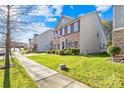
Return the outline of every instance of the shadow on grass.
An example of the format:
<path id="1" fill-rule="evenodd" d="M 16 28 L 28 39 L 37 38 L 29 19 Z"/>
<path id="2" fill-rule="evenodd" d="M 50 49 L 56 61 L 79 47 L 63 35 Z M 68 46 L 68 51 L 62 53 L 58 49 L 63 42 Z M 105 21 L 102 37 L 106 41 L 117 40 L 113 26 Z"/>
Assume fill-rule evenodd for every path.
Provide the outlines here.
<path id="1" fill-rule="evenodd" d="M 111 57 L 106 53 L 94 53 L 96 54 L 92 54 L 84 55 L 84 56 L 89 58 L 100 57 L 100 58 Z"/>
<path id="2" fill-rule="evenodd" d="M 10 88 L 10 67 L 6 67 L 4 71 L 4 77 L 3 88 Z"/>
<path id="3" fill-rule="evenodd" d="M 65 68 L 64 71 L 67 72 L 69 71 L 69 68 Z"/>

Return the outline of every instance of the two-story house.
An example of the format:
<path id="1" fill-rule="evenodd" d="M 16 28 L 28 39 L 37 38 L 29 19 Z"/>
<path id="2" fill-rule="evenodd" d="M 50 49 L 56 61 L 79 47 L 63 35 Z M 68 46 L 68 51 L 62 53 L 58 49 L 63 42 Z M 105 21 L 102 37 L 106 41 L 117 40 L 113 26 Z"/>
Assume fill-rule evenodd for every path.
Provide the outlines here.
<path id="1" fill-rule="evenodd" d="M 45 51 L 51 49 L 52 49 L 52 44 L 53 30 L 51 29 L 49 30 L 44 32 L 38 35 L 39 34 L 35 34 L 33 38 L 34 39 L 30 39 L 29 42 L 30 49 L 31 47 L 34 52 L 40 52 Z"/>
<path id="2" fill-rule="evenodd" d="M 95 11 L 96 12 L 87 13 L 89 14 L 80 15 L 79 17 L 75 19 L 71 17 L 66 16 L 62 16 L 60 20 L 54 30 L 53 37 L 53 48 L 57 49 L 72 48 L 79 48 L 81 53 L 87 52 L 88 53 L 94 53 L 99 52 L 106 51 L 106 48 L 107 40 L 102 27 L 101 22 L 101 21 L 97 12 Z"/>

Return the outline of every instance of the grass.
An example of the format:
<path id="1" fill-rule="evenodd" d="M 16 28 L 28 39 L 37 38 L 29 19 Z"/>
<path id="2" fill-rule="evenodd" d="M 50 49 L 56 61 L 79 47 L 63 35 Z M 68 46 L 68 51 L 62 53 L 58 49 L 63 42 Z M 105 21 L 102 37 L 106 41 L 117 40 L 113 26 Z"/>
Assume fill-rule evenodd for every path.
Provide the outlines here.
<path id="1" fill-rule="evenodd" d="M 85 56 L 62 56 L 50 54 L 40 54 L 42 55 L 37 55 L 29 56 L 27 57 L 33 60 L 50 68 L 60 72 L 61 73 L 70 77 L 74 79 L 84 83 L 90 86 L 90 87 L 99 88 L 121 88 L 123 87 L 124 89 L 124 64 L 114 64 L 110 62 L 107 62 L 108 55 L 104 54 L 93 54 Z M 66 64 L 66 65 L 68 69 L 64 71 L 60 71 L 58 68 L 59 64 Z"/>
<path id="2" fill-rule="evenodd" d="M 10 87 L 13 88 L 35 88 L 38 86 L 36 84 L 27 73 L 23 67 L 21 65 L 17 59 L 12 59 L 12 62 L 10 62 L 15 64 L 15 66 L 10 68 L 10 74 L 9 72 L 10 75 L 10 79 L 9 77 L 10 83 Z M 4 82 L 3 84 L 4 80 L 4 70 L 0 70 L 0 86 L 1 88 L 4 86 Z M 1 64 L 0 65 L 3 65 L 4 62 L 0 62 Z"/>

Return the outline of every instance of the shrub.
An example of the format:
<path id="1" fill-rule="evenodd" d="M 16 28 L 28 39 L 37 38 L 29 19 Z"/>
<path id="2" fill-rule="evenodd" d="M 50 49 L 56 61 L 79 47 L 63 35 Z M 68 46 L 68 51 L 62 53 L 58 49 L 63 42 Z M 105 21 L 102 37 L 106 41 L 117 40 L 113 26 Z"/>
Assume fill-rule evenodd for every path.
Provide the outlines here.
<path id="1" fill-rule="evenodd" d="M 108 41 L 107 43 L 107 47 L 111 46 L 112 45 L 112 41 Z"/>
<path id="2" fill-rule="evenodd" d="M 52 50 L 47 50 L 46 53 L 51 54 L 52 52 Z"/>
<path id="3" fill-rule="evenodd" d="M 19 52 L 22 54 L 28 54 L 32 52 L 28 49 L 27 50 L 23 50 Z"/>
<path id="4" fill-rule="evenodd" d="M 66 51 L 68 49 L 66 48 L 63 50 Z"/>
<path id="5" fill-rule="evenodd" d="M 56 49 L 53 49 L 52 52 L 52 54 L 55 54 Z"/>
<path id="6" fill-rule="evenodd" d="M 64 55 L 64 50 L 58 50 L 58 55 Z"/>
<path id="7" fill-rule="evenodd" d="M 67 49 L 68 50 L 64 51 L 64 54 L 67 55 L 71 55 L 72 53 L 72 51 Z"/>
<path id="8" fill-rule="evenodd" d="M 58 50 L 57 51 L 56 49 L 55 54 L 58 54 Z"/>
<path id="9" fill-rule="evenodd" d="M 79 55 L 80 51 L 80 49 L 76 48 L 72 48 L 71 50 L 73 55 Z"/>
<path id="10" fill-rule="evenodd" d="M 119 47 L 112 45 L 108 47 L 107 52 L 110 56 L 114 56 L 113 57 L 121 52 L 121 49 Z"/>

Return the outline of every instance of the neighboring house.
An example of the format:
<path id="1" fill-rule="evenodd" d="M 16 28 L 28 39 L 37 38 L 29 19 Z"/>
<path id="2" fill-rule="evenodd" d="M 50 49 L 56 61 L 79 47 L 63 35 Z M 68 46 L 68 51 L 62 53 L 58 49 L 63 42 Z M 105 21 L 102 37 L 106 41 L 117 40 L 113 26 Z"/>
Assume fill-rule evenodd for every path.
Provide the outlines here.
<path id="1" fill-rule="evenodd" d="M 22 42 L 12 41 L 11 42 L 11 48 L 26 48 L 27 46 L 27 44 Z"/>
<path id="2" fill-rule="evenodd" d="M 36 35 L 33 37 L 34 38 L 29 40 L 30 46 L 30 48 L 32 48 L 34 52 L 40 52 L 45 51 L 51 49 L 52 49 L 52 40 L 53 34 L 53 30 L 49 29 L 51 30 L 45 31 L 45 32 L 38 35 L 34 34 Z"/>
<path id="3" fill-rule="evenodd" d="M 117 6 L 113 6 L 113 27 L 112 40 L 113 44 L 121 48 L 121 49 L 124 54 L 124 6 L 122 5 L 115 5 Z"/>
<path id="4" fill-rule="evenodd" d="M 62 16 L 62 17 L 59 22 L 54 31 L 53 44 L 53 48 L 57 49 L 72 48 L 79 48 L 81 53 L 94 53 L 99 52 L 106 51 L 106 48 L 107 40 L 102 27 L 100 19 L 97 12 L 95 11 L 96 12 L 92 12 L 84 15 L 80 15 L 79 17 L 75 19 L 67 16 Z"/>

